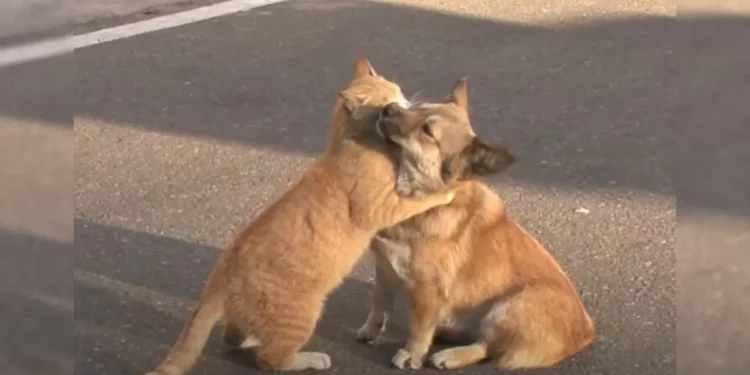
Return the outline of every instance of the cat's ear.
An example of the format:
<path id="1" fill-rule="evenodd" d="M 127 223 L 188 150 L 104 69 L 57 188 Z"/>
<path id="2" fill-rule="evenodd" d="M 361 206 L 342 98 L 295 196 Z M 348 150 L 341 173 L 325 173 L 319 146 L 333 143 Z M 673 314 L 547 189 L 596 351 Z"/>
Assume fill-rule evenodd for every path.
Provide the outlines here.
<path id="1" fill-rule="evenodd" d="M 354 68 L 355 72 L 354 79 L 360 78 L 366 76 L 378 76 L 368 59 L 364 57 L 360 57 L 355 61 Z"/>
<path id="2" fill-rule="evenodd" d="M 344 109 L 351 115 L 359 106 L 359 102 L 353 97 L 350 94 L 343 91 L 340 91 L 338 94 L 339 98 Z"/>
<path id="3" fill-rule="evenodd" d="M 358 110 L 361 106 L 365 105 L 369 101 L 369 97 L 363 96 L 355 96 L 345 91 L 339 91 L 338 95 L 345 110 L 350 114 L 352 114 Z"/>

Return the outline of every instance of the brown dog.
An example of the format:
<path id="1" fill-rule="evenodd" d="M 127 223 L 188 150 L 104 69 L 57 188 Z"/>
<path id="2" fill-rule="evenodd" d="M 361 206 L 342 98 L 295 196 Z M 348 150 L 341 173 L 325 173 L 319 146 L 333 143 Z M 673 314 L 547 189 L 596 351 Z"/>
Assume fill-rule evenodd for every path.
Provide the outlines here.
<path id="1" fill-rule="evenodd" d="M 551 366 L 581 350 L 593 340 L 595 330 L 575 288 L 559 265 L 540 243 L 509 218 L 499 196 L 485 185 L 471 177 L 501 170 L 513 162 L 513 157 L 496 154 L 477 165 L 477 155 L 488 153 L 488 148 L 474 139 L 470 141 L 473 157 L 456 150 L 455 132 L 472 133 L 467 110 L 466 80 L 461 80 L 454 89 L 451 100 L 446 103 L 418 105 L 407 111 L 392 105 L 377 125 L 384 136 L 400 146 L 403 153 L 398 179 L 398 190 L 404 194 L 435 189 L 451 182 L 458 186 L 457 195 L 452 204 L 433 209 L 391 228 L 381 231 L 371 245 L 377 261 L 375 286 L 370 314 L 356 336 L 359 341 L 375 343 L 384 328 L 398 286 L 403 282 L 410 293 L 412 310 L 408 343 L 393 357 L 392 364 L 399 368 L 420 368 L 435 336 L 463 345 L 439 351 L 429 359 L 435 367 L 443 369 L 460 368 L 493 356 L 504 369 L 534 368 Z M 453 158 L 445 158 L 445 154 L 458 154 Z M 435 139 L 431 144 L 425 138 Z"/>
<path id="2" fill-rule="evenodd" d="M 313 333 L 326 297 L 350 271 L 378 230 L 390 226 L 431 208 L 449 203 L 455 195 L 450 192 L 433 193 L 416 198 L 402 197 L 395 193 L 395 164 L 398 157 L 376 131 L 375 124 L 384 103 L 405 101 L 397 85 L 375 76 L 368 61 L 361 59 L 356 63 L 354 80 L 340 95 L 335 107 L 331 129 L 346 129 L 333 138 L 330 149 L 307 170 L 296 184 L 248 225 L 220 255 L 206 282 L 199 304 L 163 363 L 147 375 L 181 375 L 192 367 L 216 322 L 223 318 L 227 321 L 223 341 L 237 347 L 255 347 L 259 366 L 268 369 L 288 370 L 325 369 L 330 367 L 330 357 L 324 353 L 299 351 Z"/>

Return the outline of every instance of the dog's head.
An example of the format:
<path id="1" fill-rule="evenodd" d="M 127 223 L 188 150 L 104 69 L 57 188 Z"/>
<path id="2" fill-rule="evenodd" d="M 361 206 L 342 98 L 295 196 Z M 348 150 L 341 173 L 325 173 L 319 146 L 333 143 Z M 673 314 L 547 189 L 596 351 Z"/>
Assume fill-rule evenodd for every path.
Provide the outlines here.
<path id="1" fill-rule="evenodd" d="M 397 183 L 397 191 L 403 195 L 410 195 L 417 191 L 432 191 L 437 190 L 456 180 L 499 173 L 514 163 L 515 157 L 509 150 L 501 146 L 491 146 L 482 141 L 475 135 L 469 119 L 468 108 L 467 78 L 462 78 L 457 82 L 448 98 L 444 103 L 421 103 L 406 109 L 394 102 L 382 108 L 377 125 L 377 130 L 381 136 L 399 147 L 401 154 Z"/>

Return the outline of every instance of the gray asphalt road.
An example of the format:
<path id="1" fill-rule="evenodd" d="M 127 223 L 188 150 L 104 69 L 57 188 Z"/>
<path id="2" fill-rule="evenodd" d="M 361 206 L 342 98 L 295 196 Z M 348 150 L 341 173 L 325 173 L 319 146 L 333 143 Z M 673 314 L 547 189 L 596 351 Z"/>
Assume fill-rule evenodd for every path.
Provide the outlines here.
<path id="1" fill-rule="evenodd" d="M 0 46 L 26 43 L 46 38 L 85 32 L 129 22 L 160 16 L 222 1 L 223 0 L 3 0 L 0 10 Z"/>
<path id="2" fill-rule="evenodd" d="M 282 3 L 249 12 L 83 49 L 75 53 L 75 91 L 54 79 L 61 60 L 39 62 L 0 71 L 0 113 L 7 118 L 42 123 L 51 131 L 64 128 L 66 109 L 75 107 L 75 373 L 85 375 L 139 375 L 158 363 L 175 339 L 221 246 L 258 210 L 279 195 L 323 146 L 328 115 L 336 91 L 349 80 L 353 58 L 366 54 L 380 71 L 423 99 L 441 99 L 458 76 L 469 73 L 474 126 L 481 135 L 503 141 L 519 153 L 520 161 L 507 175 L 490 181 L 507 200 L 510 212 L 551 250 L 573 278 L 600 329 L 594 346 L 557 368 L 533 373 L 638 375 L 747 373 L 749 269 L 743 252 L 750 244 L 750 178 L 746 172 L 750 114 L 743 98 L 750 97 L 745 68 L 750 61 L 750 20 L 738 16 L 720 15 L 691 17 L 677 26 L 664 7 L 653 1 L 607 2 L 567 5 L 539 0 L 520 2 L 447 2 L 409 0 L 402 4 L 326 0 Z M 405 336 L 405 315 L 400 316 L 388 342 L 377 351 L 356 345 L 352 337 L 365 316 L 372 279 L 367 258 L 331 298 L 311 347 L 331 353 L 337 373 L 378 373 L 390 370 L 386 364 Z M 44 348 L 45 358 L 69 358 L 65 343 L 49 339 L 70 333 L 31 302 L 16 308 L 13 317 L 24 316 L 46 335 L 21 335 L 29 329 L 5 323 L 5 331 L 28 340 L 26 350 L 6 344 L 21 374 L 41 374 L 39 357 L 28 354 L 34 347 Z M 194 374 L 255 374 L 240 358 L 223 355 L 214 336 Z M 3 247 L 22 251 L 33 241 L 52 253 L 56 228 L 38 234 L 31 224 L 10 226 L 4 221 Z M 42 213 L 49 192 L 19 188 L 15 183 L 17 198 Z M 55 295 L 54 273 L 46 269 L 31 279 Z M 3 260 L 17 281 L 25 274 L 21 263 Z M 61 158 L 41 145 L 45 160 L 34 165 L 43 166 Z M 493 373 L 491 367 L 477 366 L 460 373 Z M 67 265 L 48 255 L 39 264 Z M 681 227 L 677 227 L 676 196 L 680 198 Z M 16 298 L 19 288 L 9 287 L 8 298 Z M 677 309 L 685 323 L 676 327 Z"/>

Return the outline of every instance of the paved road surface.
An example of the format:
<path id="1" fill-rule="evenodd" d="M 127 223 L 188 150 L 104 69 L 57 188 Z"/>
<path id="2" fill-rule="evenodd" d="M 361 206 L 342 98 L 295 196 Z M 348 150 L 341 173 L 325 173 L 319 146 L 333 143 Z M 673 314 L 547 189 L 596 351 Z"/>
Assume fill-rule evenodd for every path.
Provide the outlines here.
<path id="1" fill-rule="evenodd" d="M 7 45 L 14 45 L 67 34 L 79 33 L 153 17 L 164 15 L 222 1 L 223 0 L 3 0 L 0 10 L 0 46 Z"/>
<path id="2" fill-rule="evenodd" d="M 442 97 L 458 76 L 469 73 L 474 124 L 480 134 L 508 143 L 521 158 L 507 175 L 490 181 L 507 200 L 511 213 L 553 251 L 578 286 L 600 329 L 592 348 L 555 369 L 532 373 L 642 375 L 685 374 L 731 374 L 747 372 L 748 268 L 742 249 L 747 249 L 750 207 L 746 169 L 749 114 L 743 99 L 750 96 L 750 87 L 736 75 L 750 62 L 748 18 L 726 15 L 692 17 L 677 27 L 669 9 L 655 1 L 602 2 L 568 5 L 540 0 L 497 3 L 489 1 L 453 2 L 414 0 L 393 3 L 325 0 L 281 3 L 253 11 L 83 49 L 75 53 L 75 91 L 59 69 L 73 61 L 70 57 L 0 70 L 0 111 L 4 122 L 26 130 L 21 121 L 46 124 L 47 134 L 62 133 L 75 105 L 75 370 L 82 375 L 138 375 L 160 362 L 177 335 L 221 246 L 258 210 L 279 195 L 323 146 L 328 113 L 336 91 L 348 81 L 354 56 L 368 55 L 379 71 L 425 99 Z M 1 360 L 14 362 L 17 374 L 55 374 L 74 365 L 62 339 L 70 330 L 47 316 L 70 306 L 49 296 L 71 290 L 51 282 L 56 271 L 72 265 L 53 257 L 71 244 L 57 220 L 45 230 L 34 228 L 34 220 L 47 219 L 48 198 L 65 190 L 33 190 L 43 182 L 5 182 L 17 199 L 29 203 L 15 212 L 35 211 L 34 217 L 3 215 L 2 247 L 17 250 L 3 255 L 4 271 L 31 281 L 28 288 L 9 288 L 3 299 L 31 294 L 22 305 L 3 302 L 0 306 L 34 327 L 3 326 L 23 347 L 3 343 Z M 337 373 L 376 374 L 388 370 L 387 361 L 403 340 L 405 319 L 400 317 L 388 343 L 376 351 L 356 345 L 352 337 L 365 317 L 372 276 L 367 259 L 332 297 L 310 347 L 331 353 Z M 257 372 L 223 355 L 214 335 L 194 374 L 245 374 Z M 46 158 L 33 166 L 63 165 L 48 175 L 72 169 L 51 146 L 64 136 L 48 136 L 10 150 L 37 148 Z M 41 262 L 55 267 L 29 275 L 21 252 L 38 245 Z M 685 224 L 676 230 L 676 193 Z M 459 373 L 494 373 L 489 366 L 478 366 Z M 682 319 L 692 320 L 676 331 L 677 305 Z"/>

